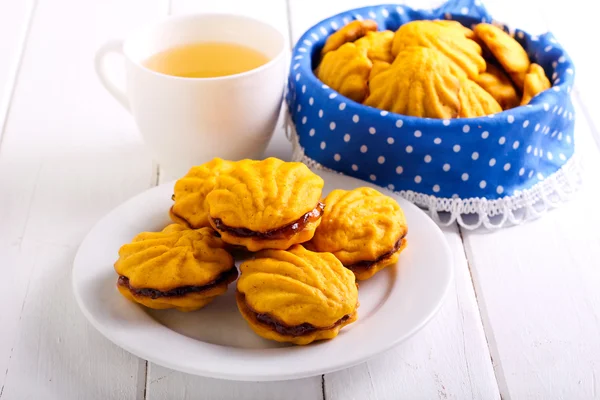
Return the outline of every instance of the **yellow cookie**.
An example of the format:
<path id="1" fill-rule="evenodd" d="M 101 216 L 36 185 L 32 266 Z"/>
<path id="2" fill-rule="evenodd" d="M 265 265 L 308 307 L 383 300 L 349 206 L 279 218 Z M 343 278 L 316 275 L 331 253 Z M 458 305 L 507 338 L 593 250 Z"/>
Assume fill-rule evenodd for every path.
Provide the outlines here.
<path id="1" fill-rule="evenodd" d="M 128 244 L 123 245 L 119 251 L 119 257 L 114 266 L 115 270 L 119 275 L 117 286 L 121 294 L 128 299 L 154 309 L 176 308 L 181 311 L 192 311 L 201 308 L 218 296 L 226 292 L 228 284 L 236 279 L 237 271 L 232 256 L 224 249 L 225 244 L 210 227 L 192 230 L 177 224 L 171 224 L 160 232 L 144 232 L 139 234 Z"/>
<path id="2" fill-rule="evenodd" d="M 347 268 L 353 271 L 357 279 L 364 280 L 369 278 L 382 269 L 397 262 L 401 251 L 405 248 L 407 241 L 405 237 L 408 231 L 407 223 L 402 209 L 394 199 L 368 187 L 362 187 L 350 191 L 340 190 L 334 190 L 325 198 L 326 208 L 321 223 L 308 247 L 317 251 L 333 253 Z"/>
<path id="3" fill-rule="evenodd" d="M 521 105 L 525 105 L 529 103 L 532 98 L 538 94 L 550 88 L 551 84 L 546 75 L 543 68 L 539 65 L 535 63 L 532 63 L 529 68 L 529 70 L 525 77 L 524 81 L 523 96 L 521 101 Z"/>
<path id="4" fill-rule="evenodd" d="M 522 90 L 525 77 L 530 65 L 530 61 L 526 52 L 520 44 L 515 39 L 498 27 L 491 24 L 481 23 L 474 27 L 475 34 L 482 40 L 493 55 L 503 68 L 509 75 L 519 90 Z"/>
<path id="5" fill-rule="evenodd" d="M 170 210 L 170 216 L 173 221 L 190 228 L 210 227 L 208 219 L 208 211 L 205 202 L 206 196 L 214 187 L 217 177 L 221 174 L 226 173 L 233 168 L 234 162 L 222 160 L 218 157 L 208 162 L 199 166 L 192 167 L 186 175 L 175 183 L 173 199 L 174 203 Z"/>
<path id="6" fill-rule="evenodd" d="M 515 88 L 510 79 L 501 69 L 492 64 L 488 64 L 486 71 L 480 74 L 476 82 L 480 86 L 492 96 L 499 103 L 503 110 L 511 109 L 519 105 L 520 100 Z"/>
<path id="7" fill-rule="evenodd" d="M 482 56 L 482 50 L 479 44 L 467 36 L 470 30 L 466 28 L 461 29 L 446 21 L 417 20 L 402 25 L 395 33 L 392 46 L 392 54 L 397 57 L 401 52 L 409 47 L 418 46 L 438 50 L 448 62 L 452 73 L 459 78 L 477 79 L 479 73 L 485 71 L 486 63 Z"/>
<path id="8" fill-rule="evenodd" d="M 281 250 L 265 250 L 257 254 L 255 259 L 246 261 L 240 267 L 241 274 L 237 284 L 236 298 L 239 310 L 255 333 L 264 338 L 277 341 L 305 345 L 317 340 L 331 339 L 337 336 L 341 328 L 357 320 L 358 292 L 354 275 L 347 269 L 331 253 L 318 253 L 307 250 L 302 245 L 295 245 L 287 251 Z"/>
<path id="9" fill-rule="evenodd" d="M 355 20 L 344 26 L 329 36 L 321 52 L 322 55 L 339 48 L 346 43 L 354 41 L 366 35 L 368 32 L 377 30 L 377 23 L 373 20 Z"/>
<path id="10" fill-rule="evenodd" d="M 443 26 L 447 28 L 451 28 L 456 30 L 466 37 L 470 39 L 474 39 L 476 37 L 473 31 L 470 29 L 466 27 L 459 22 L 454 20 L 432 20 L 433 23 Z"/>
<path id="11" fill-rule="evenodd" d="M 365 101 L 365 105 L 400 114 L 418 117 L 441 118 L 453 118 L 458 115 L 460 108 L 458 93 L 460 88 L 459 81 L 451 72 L 444 56 L 436 50 L 423 47 L 409 47 L 398 54 L 397 58 L 391 66 L 374 76 L 369 83 L 370 94 Z"/>
<path id="12" fill-rule="evenodd" d="M 469 118 L 478 117 L 501 112 L 502 108 L 493 97 L 476 83 L 466 79 L 461 81 L 461 88 L 459 92 L 459 98 L 461 106 L 459 117 L 464 118 Z"/>
<path id="13" fill-rule="evenodd" d="M 366 54 L 366 49 L 360 49 L 353 43 L 347 43 L 336 50 L 327 53 L 324 57 L 316 71 L 316 75 L 322 82 L 343 95 L 357 102 L 362 102 L 367 95 L 368 91 L 368 86 L 367 81 L 373 64 Z"/>
<path id="14" fill-rule="evenodd" d="M 394 32 L 387 30 L 385 31 L 369 32 L 363 37 L 354 42 L 358 49 L 362 50 L 366 50 L 367 57 L 373 62 L 380 61 L 391 63 L 394 59 L 391 50 L 392 43 L 394 36 Z"/>
<path id="15" fill-rule="evenodd" d="M 274 158 L 269 158 L 260 161 L 250 160 L 238 161 L 232 170 L 218 178 L 216 186 L 208 195 L 206 199 L 209 211 L 209 222 L 219 232 L 226 243 L 243 246 L 252 251 L 270 248 L 286 249 L 295 244 L 310 240 L 321 219 L 323 208 L 321 197 L 324 181 L 305 165 L 298 162 L 287 162 Z"/>
<path id="16" fill-rule="evenodd" d="M 375 76 L 389 68 L 392 64 L 382 61 L 375 61 L 372 68 L 368 78 L 369 82 L 372 81 Z"/>

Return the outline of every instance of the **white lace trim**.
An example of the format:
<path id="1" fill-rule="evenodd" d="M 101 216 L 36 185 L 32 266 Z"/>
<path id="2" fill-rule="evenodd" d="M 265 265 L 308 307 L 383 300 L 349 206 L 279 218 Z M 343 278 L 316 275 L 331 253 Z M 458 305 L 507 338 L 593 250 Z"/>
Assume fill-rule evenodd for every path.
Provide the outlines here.
<path id="1" fill-rule="evenodd" d="M 496 229 L 511 225 L 517 225 L 538 218 L 546 212 L 560 205 L 569 199 L 578 189 L 581 185 L 583 180 L 583 163 L 578 155 L 574 155 L 562 168 L 533 187 L 499 199 L 490 200 L 483 198 L 443 198 L 407 190 L 393 191 L 398 195 L 420 207 L 427 209 L 432 219 L 441 226 L 448 226 L 455 222 L 465 229 L 474 230 L 482 226 L 488 229 Z M 294 126 L 291 122 L 288 113 L 286 113 L 285 129 L 287 138 L 293 143 L 293 160 L 303 162 L 311 168 L 342 174 L 324 166 L 305 155 L 304 150 L 301 146 Z"/>

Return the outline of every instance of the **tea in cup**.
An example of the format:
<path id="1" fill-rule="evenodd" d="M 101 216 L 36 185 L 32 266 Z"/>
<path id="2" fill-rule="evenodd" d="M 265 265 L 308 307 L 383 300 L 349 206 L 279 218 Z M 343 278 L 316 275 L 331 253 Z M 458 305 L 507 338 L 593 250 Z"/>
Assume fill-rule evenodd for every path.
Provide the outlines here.
<path id="1" fill-rule="evenodd" d="M 286 75 L 286 47 L 284 35 L 271 25 L 248 17 L 226 14 L 196 14 L 170 17 L 161 23 L 141 29 L 125 40 L 110 41 L 99 49 L 96 56 L 96 69 L 101 81 L 109 92 L 132 114 L 144 140 L 154 158 L 170 176 L 182 176 L 193 166 L 217 157 L 235 160 L 245 158 L 260 158 L 270 141 L 281 109 Z M 126 89 L 119 88 L 107 74 L 104 59 L 110 53 L 120 53 L 125 61 Z"/>

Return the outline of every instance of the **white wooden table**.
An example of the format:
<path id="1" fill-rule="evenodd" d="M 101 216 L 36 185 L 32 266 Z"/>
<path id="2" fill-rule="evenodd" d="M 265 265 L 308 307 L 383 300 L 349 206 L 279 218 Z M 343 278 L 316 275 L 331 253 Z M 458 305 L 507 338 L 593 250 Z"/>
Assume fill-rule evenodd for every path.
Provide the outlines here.
<path id="1" fill-rule="evenodd" d="M 439 314 L 422 332 L 388 353 L 347 370 L 303 380 L 271 383 L 241 383 L 196 377 L 169 370 L 129 355 L 96 332 L 80 313 L 72 295 L 70 273 L 74 255 L 84 235 L 100 217 L 131 196 L 161 182 L 159 170 L 146 152 L 131 117 L 101 87 L 93 72 L 93 51 L 108 38 L 120 37 L 139 24 L 171 14 L 201 11 L 231 11 L 261 18 L 282 28 L 293 44 L 305 29 L 328 15 L 350 8 L 377 2 L 370 0 L 100 0 L 0 0 L 0 400 L 50 399 L 328 399 L 600 399 L 600 172 L 600 113 L 597 38 L 595 16 L 586 0 L 557 3 L 549 1 L 489 0 L 485 3 L 496 18 L 529 30 L 552 30 L 574 59 L 577 67 L 574 95 L 577 110 L 576 137 L 578 151 L 586 158 L 586 186 L 566 205 L 529 224 L 492 233 L 464 231 L 453 225 L 444 232 L 454 252 L 456 275 L 455 286 Z M 289 160 L 292 149 L 279 128 L 267 153 Z"/>

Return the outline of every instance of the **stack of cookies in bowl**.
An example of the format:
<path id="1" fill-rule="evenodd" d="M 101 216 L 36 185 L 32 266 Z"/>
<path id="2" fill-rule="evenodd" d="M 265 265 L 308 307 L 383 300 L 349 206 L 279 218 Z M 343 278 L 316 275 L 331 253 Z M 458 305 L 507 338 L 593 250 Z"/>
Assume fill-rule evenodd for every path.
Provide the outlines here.
<path id="1" fill-rule="evenodd" d="M 454 20 L 415 20 L 402 25 L 396 30 L 379 30 L 375 20 L 355 20 L 342 27 L 328 37 L 320 53 L 321 60 L 315 71 L 316 76 L 324 83 L 341 94 L 359 103 L 386 111 L 409 116 L 446 119 L 453 118 L 473 118 L 493 114 L 527 104 L 536 95 L 550 88 L 551 84 L 541 66 L 530 61 L 526 51 L 514 38 L 497 26 L 487 23 L 479 23 L 471 29 Z"/>
<path id="2" fill-rule="evenodd" d="M 229 285 L 236 281 L 236 299 L 239 312 L 255 333 L 267 339 L 302 345 L 318 340 L 335 338 L 344 326 L 356 321 L 359 304 L 357 281 L 368 279 L 386 267 L 394 265 L 407 244 L 407 224 L 402 210 L 395 200 L 372 188 L 363 187 L 348 191 L 337 189 L 323 196 L 324 181 L 304 164 L 276 159 L 229 161 L 218 158 L 192 169 L 175 183 L 172 208 L 168 210 L 172 223 L 159 232 L 142 232 L 121 248 L 114 268 L 118 275 L 117 288 L 127 299 L 154 309 L 174 308 L 184 312 L 198 310 L 226 292 Z M 238 272 L 235 260 L 241 261 Z"/>

